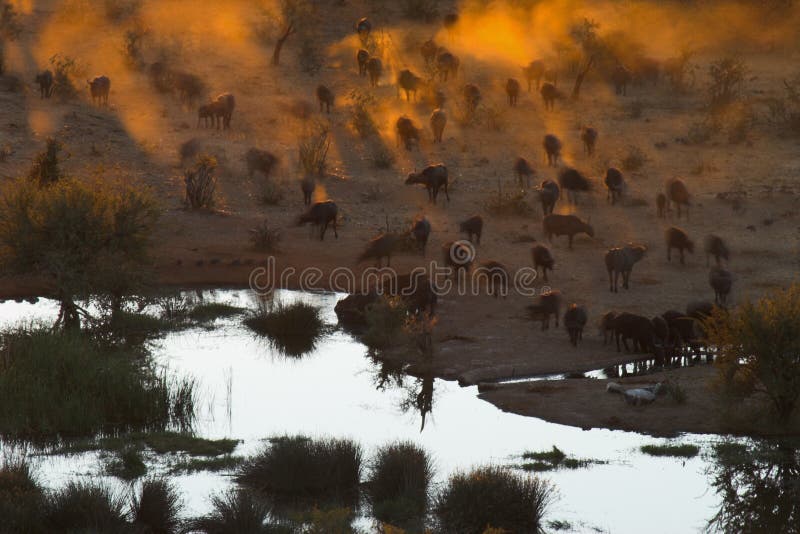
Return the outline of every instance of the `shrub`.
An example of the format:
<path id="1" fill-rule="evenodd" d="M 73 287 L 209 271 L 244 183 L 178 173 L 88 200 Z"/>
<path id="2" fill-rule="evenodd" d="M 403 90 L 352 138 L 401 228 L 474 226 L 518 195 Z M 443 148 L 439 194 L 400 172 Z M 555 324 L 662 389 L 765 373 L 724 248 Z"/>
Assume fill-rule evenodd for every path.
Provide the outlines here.
<path id="1" fill-rule="evenodd" d="M 71 532 L 91 531 L 110 532 L 118 532 L 126 527 L 123 499 L 113 493 L 109 488 L 93 483 L 83 483 L 69 482 L 65 487 L 55 491 L 50 497 L 46 513 L 46 522 L 53 530 Z"/>
<path id="2" fill-rule="evenodd" d="M 312 439 L 301 436 L 272 438 L 269 445 L 245 464 L 238 479 L 241 483 L 264 492 L 278 503 L 289 505 L 295 505 L 309 502 L 354 503 L 357 499 L 361 473 L 362 449 L 356 442 L 344 439 Z"/>
<path id="3" fill-rule="evenodd" d="M 709 73 L 711 80 L 709 87 L 710 104 L 712 108 L 717 108 L 725 106 L 731 103 L 739 97 L 747 72 L 747 67 L 740 58 L 726 57 L 712 63 L 709 67 Z"/>
<path id="4" fill-rule="evenodd" d="M 357 90 L 353 90 L 349 95 L 353 103 L 351 110 L 351 123 L 357 134 L 364 139 L 378 135 L 378 127 L 369 109 L 370 106 L 374 104 L 375 98 L 370 94 Z"/>
<path id="5" fill-rule="evenodd" d="M 7 460 L 0 469 L 0 515 L 3 521 L 3 525 L 0 529 L 6 532 L 18 532 L 37 533 L 45 531 L 42 519 L 42 513 L 46 500 L 45 493 L 35 479 L 28 464 L 23 460 Z"/>
<path id="6" fill-rule="evenodd" d="M 193 320 L 200 322 L 210 322 L 216 319 L 230 317 L 242 314 L 245 310 L 240 307 L 228 304 L 222 303 L 209 302 L 196 305 L 191 310 L 188 315 Z"/>
<path id="7" fill-rule="evenodd" d="M 301 165 L 306 175 L 310 175 L 324 176 L 326 169 L 327 154 L 330 147 L 329 128 L 318 123 L 312 132 L 299 140 L 299 157 Z"/>
<path id="8" fill-rule="evenodd" d="M 538 478 L 514 473 L 502 467 L 490 466 L 478 468 L 468 473 L 457 473 L 451 477 L 437 498 L 434 511 L 441 532 L 455 532 L 467 534 L 481 534 L 489 526 L 500 528 L 513 532 L 541 532 L 544 526 L 543 518 L 549 505 L 555 497 L 553 486 L 548 482 Z"/>
<path id="9" fill-rule="evenodd" d="M 279 229 L 271 227 L 267 219 L 265 219 L 260 225 L 250 230 L 250 240 L 254 248 L 259 251 L 269 252 L 273 252 L 277 250 L 281 235 Z"/>
<path id="10" fill-rule="evenodd" d="M 214 173 L 217 165 L 216 159 L 208 156 L 200 156 L 193 168 L 185 171 L 185 183 L 186 193 L 185 204 L 193 209 L 212 209 L 214 205 L 217 181 Z"/>
<path id="11" fill-rule="evenodd" d="M 74 84 L 72 79 L 79 79 L 83 73 L 83 70 L 74 58 L 55 53 L 49 60 L 53 73 L 53 78 L 55 91 L 61 99 L 65 100 L 75 98 L 78 94 L 78 90 Z"/>
<path id="12" fill-rule="evenodd" d="M 531 215 L 534 211 L 530 204 L 527 202 L 525 193 L 519 191 L 509 194 L 504 194 L 501 189 L 498 189 L 498 194 L 490 199 L 486 210 L 495 215 L 503 215 L 526 216 Z"/>
<path id="13" fill-rule="evenodd" d="M 180 292 L 173 293 L 161 294 L 155 298 L 156 307 L 160 310 L 160 316 L 165 319 L 172 322 L 181 322 L 187 318 L 192 307 L 192 301 L 190 297 L 185 294 Z"/>
<path id="14" fill-rule="evenodd" d="M 139 70 L 144 68 L 145 62 L 142 51 L 142 43 L 146 34 L 146 30 L 140 27 L 136 27 L 125 32 L 123 46 L 123 54 L 125 62 L 129 68 Z"/>
<path id="15" fill-rule="evenodd" d="M 384 145 L 381 144 L 374 147 L 372 151 L 372 161 L 376 168 L 381 169 L 389 169 L 395 164 L 395 156 L 393 152 Z"/>
<path id="16" fill-rule="evenodd" d="M 131 518 L 133 525 L 153 534 L 176 534 L 182 531 L 183 522 L 180 518 L 183 506 L 176 487 L 173 483 L 163 479 L 148 479 L 143 482 L 138 494 L 133 497 L 131 505 Z"/>
<path id="17" fill-rule="evenodd" d="M 35 157 L 33 165 L 28 174 L 29 179 L 36 182 L 41 187 L 47 186 L 58 181 L 63 175 L 59 163 L 59 154 L 63 149 L 63 144 L 54 138 L 48 138 L 46 142 L 46 149 Z"/>
<path id="18" fill-rule="evenodd" d="M 695 456 L 699 453 L 699 447 L 691 444 L 665 444 L 661 445 L 644 445 L 640 447 L 641 452 L 653 456 L 661 456 L 676 457 L 691 458 Z"/>
<path id="19" fill-rule="evenodd" d="M 75 181 L 64 178 L 46 188 L 40 188 L 27 180 L 17 180 L 6 185 L 0 198 L 0 263 L 7 274 L 37 275 L 48 278 L 54 285 L 54 291 L 61 303 L 59 322 L 66 328 L 80 328 L 81 312 L 74 301 L 100 294 L 112 295 L 116 304 L 121 305 L 122 297 L 131 294 L 142 286 L 150 260 L 148 256 L 150 237 L 158 212 L 148 191 L 126 186 L 112 186 L 98 182 Z"/>
<path id="20" fill-rule="evenodd" d="M 0 384 L 0 433 L 7 438 L 31 438 L 46 439 L 87 436 L 103 433 L 143 430 L 158 430 L 170 426 L 188 426 L 194 418 L 194 383 L 189 380 L 176 380 L 156 371 L 148 361 L 142 362 L 140 352 L 128 350 L 104 351 L 86 336 L 76 333 L 54 331 L 44 326 L 3 332 L 0 338 L 0 349 L 4 355 Z"/>
<path id="21" fill-rule="evenodd" d="M 704 322 L 709 345 L 717 347 L 717 356 L 714 363 L 718 370 L 716 385 L 725 399 L 732 402 L 760 393 L 768 400 L 779 420 L 786 422 L 793 413 L 800 393 L 800 285 L 794 284 L 788 289 L 773 293 L 756 302 L 746 302 L 730 312 L 715 313 Z"/>
<path id="22" fill-rule="evenodd" d="M 647 161 L 647 155 L 638 147 L 633 145 L 628 147 L 628 152 L 622 160 L 621 163 L 623 170 L 628 171 L 636 171 L 641 169 Z"/>
<path id="23" fill-rule="evenodd" d="M 324 331 L 324 326 L 319 309 L 313 305 L 302 301 L 297 301 L 290 304 L 262 302 L 257 309 L 245 319 L 245 324 L 256 333 L 268 337 L 273 347 L 277 349 L 284 354 L 292 356 L 300 356 L 314 350 L 317 341 Z"/>
<path id="24" fill-rule="evenodd" d="M 263 204 L 272 206 L 280 204 L 284 197 L 284 193 L 280 185 L 271 180 L 267 179 L 263 183 L 260 194 L 260 200 Z"/>
<path id="25" fill-rule="evenodd" d="M 402 340 L 408 312 L 401 299 L 382 296 L 375 302 L 367 306 L 364 314 L 366 325 L 362 340 L 368 347 L 376 349 L 385 349 L 398 344 Z"/>
<path id="26" fill-rule="evenodd" d="M 373 514 L 377 519 L 399 525 L 419 525 L 427 512 L 430 485 L 433 474 L 433 467 L 431 459 L 423 449 L 410 442 L 400 442 L 380 447 L 370 467 L 371 475 L 366 489 L 373 509 Z"/>
<path id="27" fill-rule="evenodd" d="M 141 477 L 145 475 L 147 471 L 147 467 L 142 459 L 140 451 L 135 447 L 128 447 L 119 452 L 116 458 L 111 461 L 107 467 L 107 472 L 111 475 L 126 480 L 133 480 Z"/>
<path id="28" fill-rule="evenodd" d="M 237 534 L 241 533 L 254 534 L 266 534 L 276 532 L 267 523 L 269 512 L 268 506 L 249 491 L 232 489 L 224 493 L 215 495 L 211 499 L 211 505 L 212 509 L 207 515 L 190 521 L 189 530 L 209 534 Z"/>

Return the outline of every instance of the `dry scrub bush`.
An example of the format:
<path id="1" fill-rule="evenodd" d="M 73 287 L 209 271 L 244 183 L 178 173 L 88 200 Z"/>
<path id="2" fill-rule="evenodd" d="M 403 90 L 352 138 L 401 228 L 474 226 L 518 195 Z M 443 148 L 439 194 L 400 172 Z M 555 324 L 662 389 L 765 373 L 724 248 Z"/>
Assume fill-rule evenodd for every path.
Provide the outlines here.
<path id="1" fill-rule="evenodd" d="M 326 171 L 326 163 L 328 151 L 330 147 L 330 135 L 329 128 L 325 125 L 321 123 L 316 123 L 312 128 L 310 132 L 299 140 L 299 158 L 301 166 L 307 176 L 323 176 Z"/>
<path id="2" fill-rule="evenodd" d="M 250 240 L 254 248 L 259 251 L 266 252 L 272 252 L 276 251 L 281 237 L 279 229 L 271 227 L 267 219 L 266 219 L 256 227 L 250 230 Z"/>
<path id="3" fill-rule="evenodd" d="M 185 178 L 186 195 L 185 200 L 186 205 L 194 209 L 211 209 L 214 207 L 217 181 L 215 174 L 217 163 L 215 158 L 207 156 L 201 156 L 198 160 L 194 167 L 186 170 L 184 174 Z"/>

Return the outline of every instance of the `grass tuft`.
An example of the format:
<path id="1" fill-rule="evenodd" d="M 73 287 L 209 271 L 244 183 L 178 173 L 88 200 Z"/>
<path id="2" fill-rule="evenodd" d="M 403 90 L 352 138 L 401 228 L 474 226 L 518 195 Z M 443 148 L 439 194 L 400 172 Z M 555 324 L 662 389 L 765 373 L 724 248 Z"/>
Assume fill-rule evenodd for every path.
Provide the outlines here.
<path id="1" fill-rule="evenodd" d="M 128 447 L 117 454 L 117 456 L 108 464 L 107 469 L 108 474 L 127 481 L 134 480 L 143 476 L 147 473 L 147 468 L 142 458 L 140 450 L 135 447 Z"/>
<path id="2" fill-rule="evenodd" d="M 245 319 L 245 325 L 258 334 L 268 337 L 272 346 L 284 354 L 291 356 L 301 356 L 314 350 L 317 342 L 324 332 L 324 326 L 319 309 L 313 305 L 302 301 L 298 301 L 288 304 L 272 301 L 260 303 L 259 307 Z"/>
<path id="3" fill-rule="evenodd" d="M 498 466 L 479 467 L 468 473 L 457 473 L 450 478 L 437 499 L 434 510 L 439 529 L 444 532 L 482 533 L 488 525 L 512 532 L 538 532 L 544 529 L 543 519 L 549 506 L 555 497 L 555 491 L 551 484 L 538 478 L 519 474 Z"/>
<path id="4" fill-rule="evenodd" d="M 427 511 L 430 486 L 433 475 L 433 467 L 431 459 L 425 450 L 410 442 L 400 442 L 380 447 L 370 467 L 371 475 L 366 490 L 375 517 L 379 520 L 406 527 L 420 527 Z"/>
<path id="5" fill-rule="evenodd" d="M 228 304 L 214 302 L 198 304 L 189 311 L 188 315 L 192 320 L 203 323 L 211 322 L 215 320 L 240 315 L 244 312 L 244 308 Z"/>
<path id="6" fill-rule="evenodd" d="M 667 457 L 676 457 L 691 458 L 695 456 L 699 453 L 699 447 L 692 444 L 663 444 L 659 445 L 655 444 L 645 445 L 640 447 L 641 452 L 652 456 Z"/>
<path id="7" fill-rule="evenodd" d="M 272 438 L 270 445 L 245 464 L 238 479 L 243 484 L 263 492 L 279 503 L 289 505 L 325 501 L 332 503 L 354 503 L 357 499 L 361 473 L 362 449 L 356 442 L 344 439 L 312 439 L 302 436 Z"/>
<path id="8" fill-rule="evenodd" d="M 149 532 L 155 534 L 176 534 L 183 531 L 183 522 L 180 518 L 183 507 L 182 501 L 174 484 L 164 479 L 148 479 L 143 482 L 140 490 L 132 499 L 130 516 L 134 526 L 144 532 Z"/>

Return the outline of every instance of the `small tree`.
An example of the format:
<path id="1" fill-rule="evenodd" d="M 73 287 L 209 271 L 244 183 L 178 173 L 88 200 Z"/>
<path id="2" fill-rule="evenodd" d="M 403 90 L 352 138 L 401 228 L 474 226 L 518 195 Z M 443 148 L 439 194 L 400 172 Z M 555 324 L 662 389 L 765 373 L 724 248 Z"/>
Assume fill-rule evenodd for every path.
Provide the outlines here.
<path id="1" fill-rule="evenodd" d="M 777 292 L 754 303 L 748 302 L 728 313 L 718 312 L 706 321 L 708 343 L 718 350 L 716 365 L 719 371 L 718 382 L 721 390 L 731 398 L 744 398 L 760 393 L 767 397 L 779 419 L 785 422 L 793 413 L 800 391 L 800 285 L 795 284 L 785 291 Z"/>
<path id="2" fill-rule="evenodd" d="M 49 280 L 61 305 L 60 314 L 56 324 L 71 329 L 80 327 L 82 311 L 75 302 L 97 295 L 132 293 L 149 260 L 148 255 L 151 233 L 158 215 L 148 192 L 132 187 L 124 186 L 115 188 L 101 183 L 83 183 L 69 179 L 63 179 L 46 188 L 41 188 L 29 180 L 17 180 L 7 186 L 0 196 L 0 267 L 10 274 L 43 276 Z"/>
<path id="3" fill-rule="evenodd" d="M 709 67 L 709 73 L 711 80 L 709 87 L 710 102 L 712 107 L 718 107 L 727 105 L 734 101 L 739 95 L 747 73 L 747 69 L 743 61 L 737 58 L 727 57 L 714 62 Z"/>
<path id="4" fill-rule="evenodd" d="M 217 163 L 215 158 L 208 156 L 201 156 L 193 168 L 185 171 L 186 200 L 186 204 L 193 209 L 211 209 L 214 204 L 217 180 L 214 174 Z"/>
<path id="5" fill-rule="evenodd" d="M 28 175 L 29 179 L 36 182 L 41 187 L 45 187 L 58 181 L 63 175 L 59 163 L 59 154 L 63 149 L 63 144 L 54 138 L 48 138 L 46 142 L 46 149 L 35 157 L 34 163 Z"/>
<path id="6" fill-rule="evenodd" d="M 571 96 L 574 101 L 579 98 L 581 86 L 589 72 L 600 56 L 605 50 L 604 46 L 597 34 L 597 30 L 600 26 L 596 21 L 588 19 L 584 19 L 582 23 L 574 27 L 570 33 L 572 38 L 579 46 L 582 52 L 583 59 L 577 73 Z"/>
<path id="7" fill-rule="evenodd" d="M 312 15 L 312 5 L 305 0 L 281 0 L 279 8 L 278 23 L 282 29 L 275 42 L 272 59 L 273 65 L 279 65 L 282 48 L 288 38 L 297 32 L 299 27 Z"/>

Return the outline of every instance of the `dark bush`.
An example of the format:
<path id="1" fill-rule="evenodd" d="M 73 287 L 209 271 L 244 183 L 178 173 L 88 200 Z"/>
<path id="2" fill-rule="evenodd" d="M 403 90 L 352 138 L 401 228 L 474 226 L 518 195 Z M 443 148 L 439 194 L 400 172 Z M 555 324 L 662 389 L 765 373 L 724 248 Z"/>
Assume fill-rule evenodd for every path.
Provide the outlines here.
<path id="1" fill-rule="evenodd" d="M 378 450 L 370 467 L 370 480 L 366 487 L 368 496 L 372 506 L 374 516 L 379 520 L 400 526 L 420 526 L 427 511 L 430 485 L 433 474 L 432 460 L 424 450 L 410 442 L 401 442 L 384 446 Z"/>
<path id="2" fill-rule="evenodd" d="M 258 308 L 245 319 L 245 324 L 254 331 L 269 338 L 272 345 L 283 353 L 292 356 L 300 356 L 314 349 L 317 341 L 324 331 L 324 325 L 318 308 L 306 302 L 298 301 L 290 304 L 267 302 L 261 302 Z"/>
<path id="3" fill-rule="evenodd" d="M 468 473 L 458 473 L 452 476 L 437 497 L 434 512 L 440 531 L 449 534 L 481 534 L 489 526 L 517 533 L 538 533 L 544 530 L 543 517 L 555 494 L 551 484 L 538 478 L 514 473 L 502 467 L 489 466 L 478 468 Z"/>
<path id="4" fill-rule="evenodd" d="M 149 534 L 176 534 L 182 531 L 183 522 L 180 517 L 183 506 L 176 487 L 173 483 L 162 479 L 149 479 L 144 481 L 138 494 L 134 496 L 131 506 L 131 519 L 135 527 L 139 527 Z"/>

